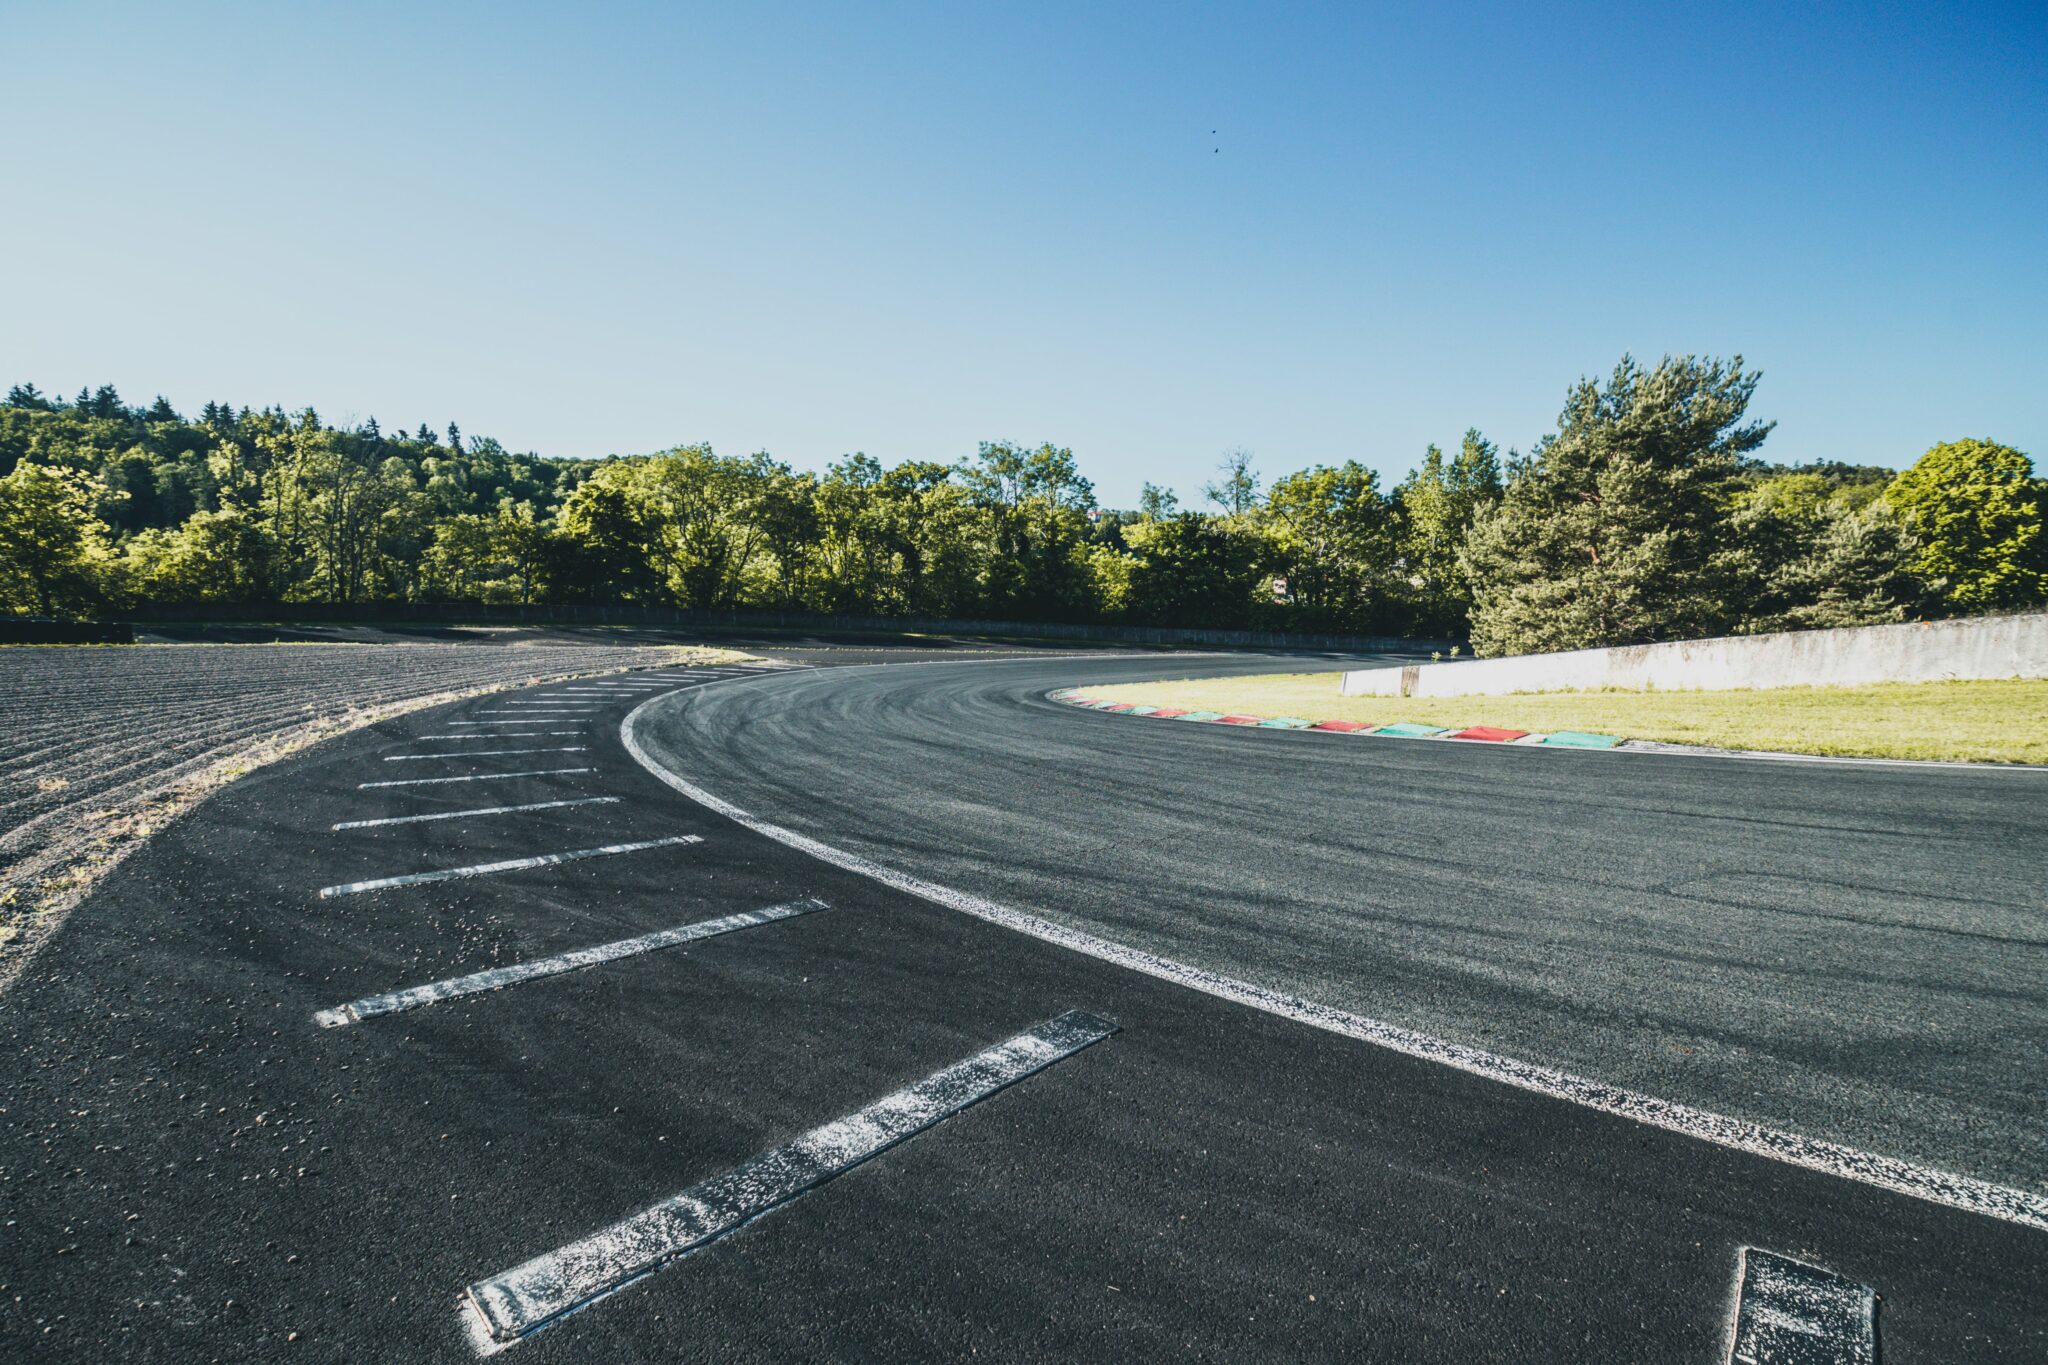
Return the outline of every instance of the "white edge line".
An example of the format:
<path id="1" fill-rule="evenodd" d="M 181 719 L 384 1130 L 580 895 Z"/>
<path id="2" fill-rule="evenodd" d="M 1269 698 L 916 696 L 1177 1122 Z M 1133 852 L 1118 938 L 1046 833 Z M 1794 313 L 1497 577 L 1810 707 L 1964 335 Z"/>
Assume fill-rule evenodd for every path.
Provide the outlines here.
<path id="1" fill-rule="evenodd" d="M 662 698 L 650 698 L 620 721 L 620 741 L 632 759 L 670 788 L 746 828 L 831 864 L 932 902 L 1121 966 L 1347 1037 L 1700 1140 L 1937 1203 L 2048 1231 L 2048 1197 L 1745 1121 L 1475 1048 L 1294 996 L 1100 938 L 893 869 L 752 815 L 663 767 L 641 746 L 634 732 L 639 716 Z"/>

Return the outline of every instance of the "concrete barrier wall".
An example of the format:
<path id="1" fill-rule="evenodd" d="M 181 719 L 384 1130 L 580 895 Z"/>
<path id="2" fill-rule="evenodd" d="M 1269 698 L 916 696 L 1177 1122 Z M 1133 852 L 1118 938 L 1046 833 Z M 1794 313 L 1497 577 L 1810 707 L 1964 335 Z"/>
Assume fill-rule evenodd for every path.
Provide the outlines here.
<path id="1" fill-rule="evenodd" d="M 1888 682 L 2048 677 L 2048 613 L 1732 637 L 1347 672 L 1343 694 L 1442 697 L 1606 688 L 1637 690 L 1721 690 L 1800 686 L 1849 686 Z"/>

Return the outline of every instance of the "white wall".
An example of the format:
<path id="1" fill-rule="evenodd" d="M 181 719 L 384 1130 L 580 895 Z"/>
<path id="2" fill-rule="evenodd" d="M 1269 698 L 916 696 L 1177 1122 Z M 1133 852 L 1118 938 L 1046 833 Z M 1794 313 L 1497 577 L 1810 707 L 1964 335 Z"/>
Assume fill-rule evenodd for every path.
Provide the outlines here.
<path id="1" fill-rule="evenodd" d="M 2024 615 L 1710 639 L 1355 671 L 1344 674 L 1343 694 L 1442 697 L 1576 689 L 1715 690 L 2048 676 L 2048 614 Z"/>

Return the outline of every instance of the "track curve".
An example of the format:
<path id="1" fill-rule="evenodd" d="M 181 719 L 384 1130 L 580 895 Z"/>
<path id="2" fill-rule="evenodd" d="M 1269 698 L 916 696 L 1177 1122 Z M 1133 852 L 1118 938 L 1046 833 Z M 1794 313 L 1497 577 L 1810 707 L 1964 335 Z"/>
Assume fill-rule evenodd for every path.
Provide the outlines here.
<path id="1" fill-rule="evenodd" d="M 1112 940 L 1414 1029 L 1706 1109 L 2039 1192 L 2048 1188 L 2048 909 L 2048 774 L 1552 752 L 1133 722 L 1047 703 L 1049 688 L 1149 677 L 1332 667 L 1328 660 L 1098 658 L 969 660 L 779 675 L 659 702 L 642 720 L 639 736 L 654 757 L 695 783 L 765 818 L 873 860 Z"/>

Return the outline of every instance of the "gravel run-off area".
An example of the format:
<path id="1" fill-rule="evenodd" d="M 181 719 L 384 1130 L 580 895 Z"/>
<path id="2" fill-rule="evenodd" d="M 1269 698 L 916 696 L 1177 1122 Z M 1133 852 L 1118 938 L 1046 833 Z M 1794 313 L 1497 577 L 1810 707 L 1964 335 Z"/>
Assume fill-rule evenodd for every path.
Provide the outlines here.
<path id="1" fill-rule="evenodd" d="M 232 777 L 333 734 L 475 693 L 595 674 L 746 657 L 730 651 L 668 646 L 389 643 L 236 645 L 173 644 L 99 647 L 16 647 L 0 649 L 0 989 L 12 980 L 28 957 L 99 877 L 155 830 Z"/>

